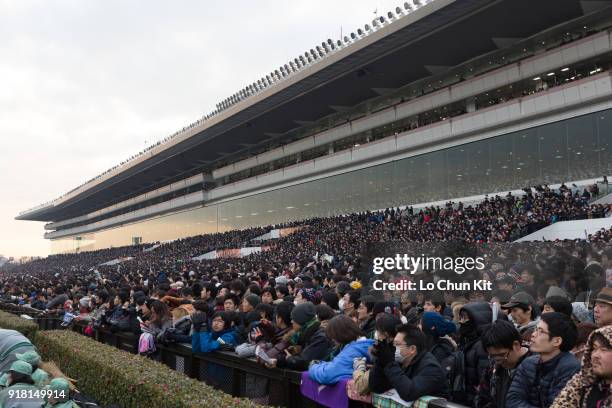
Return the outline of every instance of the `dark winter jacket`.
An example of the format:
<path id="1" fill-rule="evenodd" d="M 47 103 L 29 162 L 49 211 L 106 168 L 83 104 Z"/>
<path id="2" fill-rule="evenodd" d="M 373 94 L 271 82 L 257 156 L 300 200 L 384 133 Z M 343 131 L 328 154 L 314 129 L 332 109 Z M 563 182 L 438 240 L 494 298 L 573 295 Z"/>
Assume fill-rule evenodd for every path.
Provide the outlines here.
<path id="1" fill-rule="evenodd" d="M 540 355 L 534 355 L 527 358 L 520 364 L 513 378 L 510 388 L 507 393 L 506 408 L 518 408 L 549 407 L 557 396 L 565 386 L 568 381 L 580 370 L 580 363 L 570 352 L 562 352 L 552 359 L 546 362 L 540 362 Z"/>
<path id="2" fill-rule="evenodd" d="M 376 321 L 374 317 L 370 317 L 361 325 L 361 329 L 362 331 L 368 339 L 374 339 L 374 337 L 376 329 L 375 330 Z"/>
<path id="3" fill-rule="evenodd" d="M 467 331 L 460 327 L 461 341 L 459 348 L 464 354 L 465 380 L 465 395 L 461 401 L 455 401 L 471 406 L 476 396 L 482 373 L 488 367 L 489 361 L 488 354 L 484 349 L 480 340 L 480 336 L 488 324 L 492 322 L 492 311 L 488 302 L 473 302 L 465 305 L 462 309 L 468 314 L 470 322 L 470 329 Z"/>
<path id="4" fill-rule="evenodd" d="M 521 357 L 514 369 L 505 369 L 492 360 L 487 368 L 483 373 L 477 397 L 474 404 L 476 408 L 506 408 L 506 397 L 507 393 L 517 369 L 523 360 L 533 354 L 529 351 Z"/>
<path id="5" fill-rule="evenodd" d="M 287 358 L 284 353 L 278 354 L 277 367 L 301 371 L 307 370 L 310 362 L 314 360 L 325 360 L 329 355 L 333 346 L 331 342 L 326 336 L 318 321 L 317 323 L 305 330 L 298 340 L 297 345 L 301 348 L 300 352 Z"/>
<path id="6" fill-rule="evenodd" d="M 436 357 L 437 361 L 442 364 L 444 360 L 457 350 L 457 346 L 455 342 L 450 338 L 445 336 L 446 337 L 437 337 L 431 347 L 429 351 Z"/>
<path id="7" fill-rule="evenodd" d="M 417 355 L 408 367 L 404 368 L 398 363 L 394 361 L 383 367 L 376 363 L 370 371 L 368 383 L 371 391 L 375 393 L 382 393 L 390 389 L 395 389 L 403 400 L 408 401 L 413 401 L 423 396 L 427 395 L 445 397 L 448 395 L 448 388 L 446 382 L 444 381 L 445 375 L 439 363 L 433 355 L 429 352 L 424 352 Z"/>

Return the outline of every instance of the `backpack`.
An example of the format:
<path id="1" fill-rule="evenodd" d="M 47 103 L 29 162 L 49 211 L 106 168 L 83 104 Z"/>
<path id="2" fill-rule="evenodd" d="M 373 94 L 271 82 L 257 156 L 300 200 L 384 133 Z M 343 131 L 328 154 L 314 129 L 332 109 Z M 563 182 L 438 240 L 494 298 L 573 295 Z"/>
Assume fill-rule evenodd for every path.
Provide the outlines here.
<path id="1" fill-rule="evenodd" d="M 441 366 L 446 376 L 446 380 L 449 387 L 449 395 L 451 401 L 461 401 L 465 399 L 466 390 L 465 375 L 465 357 L 463 351 L 454 351 L 441 362 Z"/>

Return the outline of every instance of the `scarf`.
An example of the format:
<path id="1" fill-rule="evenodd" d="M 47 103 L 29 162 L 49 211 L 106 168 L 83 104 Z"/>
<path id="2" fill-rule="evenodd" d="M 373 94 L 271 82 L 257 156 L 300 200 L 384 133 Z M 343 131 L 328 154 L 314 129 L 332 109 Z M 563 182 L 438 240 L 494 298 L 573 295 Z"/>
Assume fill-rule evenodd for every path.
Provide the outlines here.
<path id="1" fill-rule="evenodd" d="M 316 325 L 318 329 L 320 325 L 319 321 L 315 318 L 314 318 L 308 322 L 304 325 L 298 330 L 293 333 L 290 339 L 290 343 L 294 346 L 300 343 L 300 340 L 306 332 Z"/>

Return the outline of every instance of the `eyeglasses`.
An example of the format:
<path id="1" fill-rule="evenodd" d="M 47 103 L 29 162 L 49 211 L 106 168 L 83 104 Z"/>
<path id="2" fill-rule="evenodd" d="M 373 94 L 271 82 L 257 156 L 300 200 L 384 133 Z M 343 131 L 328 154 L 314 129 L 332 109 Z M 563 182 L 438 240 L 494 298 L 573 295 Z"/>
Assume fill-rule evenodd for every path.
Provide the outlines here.
<path id="1" fill-rule="evenodd" d="M 405 343 L 400 344 L 394 343 L 393 342 L 394 347 L 398 348 L 403 347 L 409 347 L 409 345 Z"/>
<path id="2" fill-rule="evenodd" d="M 546 331 L 540 327 L 536 327 L 534 331 L 535 334 L 540 335 L 545 334 L 550 336 L 550 332 Z"/>
<path id="3" fill-rule="evenodd" d="M 506 351 L 508 352 L 502 353 L 492 354 L 490 353 L 488 354 L 489 358 L 499 362 L 507 360 L 510 352 L 510 350 Z"/>

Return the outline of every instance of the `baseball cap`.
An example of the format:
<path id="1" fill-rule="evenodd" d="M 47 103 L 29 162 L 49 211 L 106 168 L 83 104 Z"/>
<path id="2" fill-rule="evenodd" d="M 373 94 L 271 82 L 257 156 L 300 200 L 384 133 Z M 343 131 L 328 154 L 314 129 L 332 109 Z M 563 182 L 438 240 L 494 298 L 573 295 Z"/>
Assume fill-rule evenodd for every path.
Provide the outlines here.
<path id="1" fill-rule="evenodd" d="M 535 302 L 532 296 L 526 292 L 520 291 L 522 292 L 518 292 L 511 296 L 509 302 L 501 306 L 503 310 L 504 309 L 509 309 L 521 305 L 528 306 L 532 306 Z"/>

